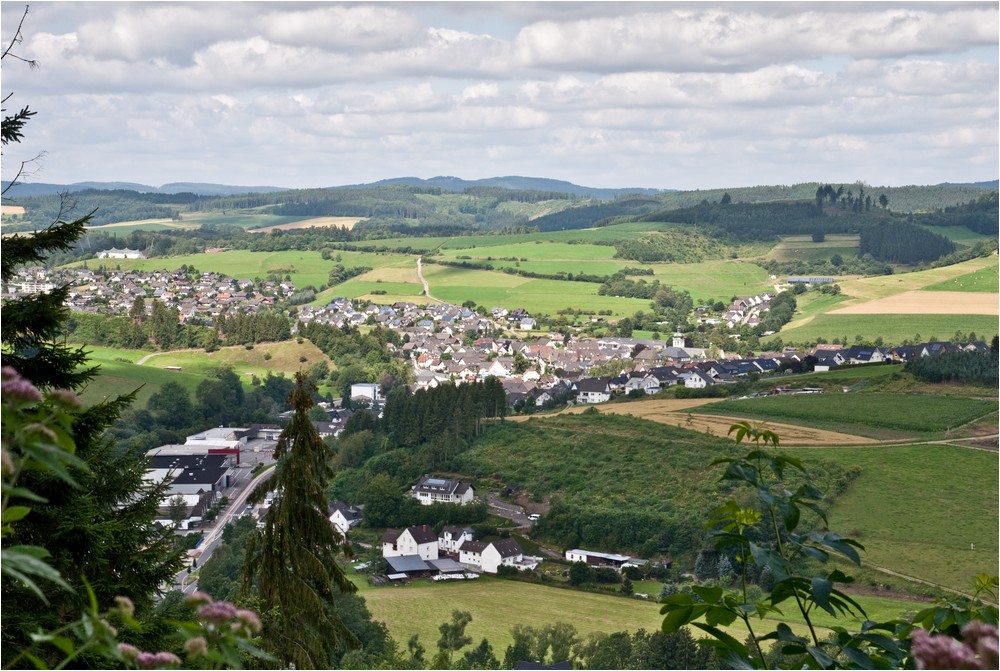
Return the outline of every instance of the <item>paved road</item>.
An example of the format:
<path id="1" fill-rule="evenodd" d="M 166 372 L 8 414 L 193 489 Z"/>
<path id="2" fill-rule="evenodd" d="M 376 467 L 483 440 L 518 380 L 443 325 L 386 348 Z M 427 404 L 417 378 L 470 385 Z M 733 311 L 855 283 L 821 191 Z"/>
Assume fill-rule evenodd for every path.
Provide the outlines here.
<path id="1" fill-rule="evenodd" d="M 270 478 L 276 470 L 272 467 L 264 470 L 239 491 L 235 497 L 216 519 L 213 526 L 205 534 L 201 543 L 198 548 L 201 552 L 197 560 L 199 566 L 203 566 L 212 554 L 221 541 L 221 535 L 226 525 L 244 506 L 248 497 L 258 484 Z M 187 594 L 194 592 L 197 588 L 197 578 L 189 573 L 189 569 L 184 569 L 175 575 L 173 589 L 180 590 Z"/>

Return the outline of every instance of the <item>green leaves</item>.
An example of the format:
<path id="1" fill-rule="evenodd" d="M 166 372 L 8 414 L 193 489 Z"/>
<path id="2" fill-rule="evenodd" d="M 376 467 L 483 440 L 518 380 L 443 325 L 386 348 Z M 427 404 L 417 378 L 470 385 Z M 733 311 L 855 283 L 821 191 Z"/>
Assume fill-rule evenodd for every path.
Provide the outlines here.
<path id="1" fill-rule="evenodd" d="M 49 552 L 44 548 L 32 545 L 18 545 L 2 550 L 0 554 L 0 568 L 5 576 L 18 581 L 28 588 L 46 603 L 49 603 L 44 594 L 34 581 L 34 578 L 41 578 L 55 583 L 64 589 L 71 590 L 70 586 L 64 581 L 58 571 L 53 568 L 44 560 L 50 557 Z"/>

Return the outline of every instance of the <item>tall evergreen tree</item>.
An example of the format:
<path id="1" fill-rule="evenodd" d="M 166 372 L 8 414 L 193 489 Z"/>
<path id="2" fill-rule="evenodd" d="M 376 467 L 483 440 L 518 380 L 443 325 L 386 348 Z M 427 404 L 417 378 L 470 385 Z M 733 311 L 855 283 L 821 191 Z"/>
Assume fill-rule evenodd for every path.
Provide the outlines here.
<path id="1" fill-rule="evenodd" d="M 265 638 L 274 653 L 285 663 L 294 663 L 297 668 L 326 668 L 338 652 L 346 647 L 358 647 L 357 638 L 343 625 L 335 607 L 335 593 L 356 591 L 336 560 L 337 554 L 349 552 L 346 542 L 329 521 L 324 491 L 333 474 L 331 463 L 332 451 L 319 437 L 307 415 L 313 404 L 311 392 L 316 388 L 299 372 L 289 401 L 294 411 L 291 420 L 279 437 L 274 453 L 277 463 L 274 476 L 258 486 L 250 496 L 250 503 L 261 503 L 269 492 L 274 492 L 274 499 L 266 514 L 264 530 L 249 541 L 243 575 L 243 592 L 248 595 L 255 584 L 264 615 Z"/>
<path id="2" fill-rule="evenodd" d="M 147 484 L 145 462 L 134 450 L 106 439 L 104 434 L 134 398 L 134 394 L 109 399 L 76 413 L 71 429 L 77 456 L 85 466 L 69 470 L 78 487 L 67 487 L 65 480 L 44 471 L 23 472 L 17 484 L 42 499 L 32 504 L 31 514 L 18 522 L 16 542 L 47 549 L 49 565 L 60 573 L 73 590 L 69 591 L 51 583 L 41 584 L 47 606 L 19 582 L 5 578 L 3 582 L 3 660 L 27 645 L 38 628 L 53 629 L 76 618 L 90 605 L 84 580 L 101 606 L 110 604 L 116 595 L 128 596 L 140 609 L 151 604 L 161 585 L 170 582 L 181 566 L 179 552 L 174 550 L 170 531 L 154 522 L 158 507 L 165 496 L 165 486 Z M 69 287 L 60 287 L 47 294 L 37 294 L 3 302 L 2 361 L 43 390 L 66 388 L 77 391 L 97 373 L 82 347 L 69 347 L 61 338 L 68 314 L 64 304 Z M 28 236 L 13 236 L 4 240 L 0 272 L 5 283 L 21 265 L 42 263 L 51 253 L 71 249 L 91 215 L 67 222 L 58 220 L 45 230 Z M 2 118 L 2 144 L 22 141 L 24 125 L 33 114 L 26 107 L 13 116 Z M 19 42 L 19 30 L 12 44 Z"/>

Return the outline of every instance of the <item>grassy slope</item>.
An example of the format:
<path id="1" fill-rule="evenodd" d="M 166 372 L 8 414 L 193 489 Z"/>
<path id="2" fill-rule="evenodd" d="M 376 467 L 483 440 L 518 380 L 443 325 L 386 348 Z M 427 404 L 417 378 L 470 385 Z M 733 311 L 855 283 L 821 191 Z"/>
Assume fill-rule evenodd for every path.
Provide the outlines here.
<path id="1" fill-rule="evenodd" d="M 168 381 L 180 382 L 192 395 L 199 384 L 215 367 L 231 366 L 249 388 L 251 373 L 263 378 L 267 372 L 293 374 L 300 369 L 304 370 L 321 361 L 325 361 L 333 368 L 329 358 L 308 341 L 298 344 L 292 341 L 278 343 L 262 343 L 249 350 L 242 346 L 226 347 L 210 354 L 203 350 L 157 353 L 143 365 L 135 364 L 139 359 L 154 352 L 87 347 L 92 352 L 91 360 L 101 366 L 101 373 L 87 388 L 82 395 L 86 403 L 98 402 L 106 395 L 116 395 L 130 392 L 140 387 L 135 407 L 145 407 L 149 397 Z M 181 371 L 166 371 L 165 366 L 181 366 Z M 271 353 L 271 360 L 263 359 L 266 353 Z M 306 363 L 298 360 L 303 356 L 307 358 Z M 128 359 L 131 363 L 117 360 Z M 327 389 L 319 389 L 323 394 Z"/>
<path id="2" fill-rule="evenodd" d="M 953 291 L 976 292 L 988 292 L 995 293 L 1000 292 L 1000 275 L 995 267 L 987 267 L 955 278 L 923 287 L 924 291 Z"/>
<path id="3" fill-rule="evenodd" d="M 816 395 L 778 396 L 740 400 L 727 400 L 699 408 L 699 412 L 737 416 L 760 420 L 782 421 L 880 438 L 940 438 L 949 427 L 956 427 L 995 411 L 996 402 L 969 398 L 935 395 L 918 395 L 888 392 L 862 392 L 846 394 L 834 392 Z"/>
<path id="4" fill-rule="evenodd" d="M 830 527 L 856 539 L 866 546 L 863 562 L 958 589 L 966 589 L 973 576 L 984 572 L 995 574 L 998 554 L 998 484 L 995 453 L 942 445 L 796 450 L 795 455 L 807 461 L 819 458 L 836 462 L 846 467 L 860 466 L 861 474 L 832 508 L 829 519 Z"/>
<path id="5" fill-rule="evenodd" d="M 964 282 L 969 275 L 976 291 L 996 291 L 997 257 L 975 259 L 955 265 L 905 274 L 863 278 L 851 278 L 839 280 L 843 293 L 834 299 L 814 297 L 810 292 L 799 297 L 801 308 L 794 319 L 777 334 L 785 342 L 815 342 L 819 337 L 828 340 L 847 337 L 849 344 L 857 335 L 869 341 L 881 336 L 886 343 L 899 343 L 906 339 L 915 339 L 918 334 L 921 340 L 949 338 L 957 329 L 966 332 L 973 331 L 981 337 L 988 339 L 997 333 L 997 317 L 988 315 L 914 315 L 902 314 L 842 315 L 826 314 L 827 309 L 838 309 L 890 296 L 907 291 L 926 289 L 956 290 L 954 281 Z"/>

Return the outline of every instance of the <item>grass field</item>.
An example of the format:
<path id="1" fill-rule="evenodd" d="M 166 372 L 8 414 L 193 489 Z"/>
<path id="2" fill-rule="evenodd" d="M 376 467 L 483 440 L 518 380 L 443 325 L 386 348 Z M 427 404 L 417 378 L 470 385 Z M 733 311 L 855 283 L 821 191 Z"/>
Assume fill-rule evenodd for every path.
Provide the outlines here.
<path id="1" fill-rule="evenodd" d="M 943 236 L 960 245 L 971 246 L 978 242 L 991 239 L 991 236 L 984 235 L 973 231 L 964 226 L 937 226 L 919 225 L 925 229 Z"/>
<path id="2" fill-rule="evenodd" d="M 861 467 L 861 474 L 837 501 L 829 515 L 830 528 L 857 539 L 867 548 L 862 561 L 956 589 L 966 589 L 973 576 L 982 573 L 996 574 L 998 551 L 998 486 L 996 453 L 942 445 L 895 447 L 792 450 L 795 455 L 807 461 L 818 459 L 834 461 L 845 467 Z"/>
<path id="3" fill-rule="evenodd" d="M 585 307 L 591 310 L 611 310 L 613 315 L 624 316 L 649 307 L 649 300 L 620 298 L 597 295 L 598 285 L 593 283 L 532 279 L 495 272 L 469 270 L 428 264 L 424 266 L 423 273 L 430 286 L 430 293 L 437 298 L 453 304 L 460 304 L 467 300 L 489 307 L 502 305 L 523 307 L 532 313 L 546 313 L 554 316 L 559 309 Z"/>
<path id="4" fill-rule="evenodd" d="M 838 282 L 844 295 L 859 303 L 886 297 L 903 292 L 920 289 L 987 268 L 992 268 L 996 273 L 998 268 L 998 260 L 996 256 L 973 259 L 962 263 L 917 272 L 851 279 Z"/>
<path id="5" fill-rule="evenodd" d="M 497 657 L 501 659 L 507 647 L 513 643 L 510 631 L 516 623 L 539 628 L 551 623 L 566 622 L 574 625 L 581 640 L 596 632 L 609 633 L 642 629 L 651 632 L 658 630 L 662 622 L 658 604 L 654 600 L 646 601 L 484 577 L 474 581 L 450 581 L 439 583 L 416 581 L 409 586 L 371 588 L 361 583 L 361 593 L 374 618 L 384 622 L 395 640 L 404 642 L 416 633 L 425 647 L 432 648 L 440 636 L 438 625 L 450 620 L 452 610 L 469 611 L 473 618 L 466 631 L 476 646 L 484 638 L 488 639 Z M 862 595 L 855 598 L 871 618 L 880 621 L 898 617 L 900 613 L 920 607 L 912 601 Z M 822 613 L 813 620 L 818 627 L 828 627 L 836 623 L 846 627 L 858 626 L 861 620 L 849 618 L 836 620 Z M 797 631 L 805 629 L 803 619 L 787 607 L 785 616 L 769 618 L 773 621 L 786 621 Z M 746 633 L 739 626 L 725 628 L 742 640 Z M 697 639 L 700 632 L 692 632 Z"/>
<path id="6" fill-rule="evenodd" d="M 828 260 L 835 254 L 848 258 L 856 256 L 859 243 L 859 235 L 839 235 L 831 234 L 822 242 L 813 242 L 811 236 L 786 236 L 764 257 L 768 260 L 773 260 L 781 262 L 798 261 Z"/>
<path id="7" fill-rule="evenodd" d="M 507 646 L 513 643 L 509 630 L 516 624 L 539 627 L 558 622 L 570 622 L 582 637 L 595 632 L 635 631 L 641 628 L 651 631 L 657 630 L 662 622 L 658 603 L 652 601 L 583 592 L 485 577 L 473 581 L 448 581 L 440 583 L 417 581 L 408 586 L 365 589 L 361 592 L 374 619 L 384 621 L 395 639 L 404 642 L 417 633 L 423 645 L 431 650 L 440 636 L 438 625 L 450 620 L 452 610 L 463 610 L 472 613 L 472 620 L 466 631 L 476 646 L 484 638 L 488 638 L 497 656 L 502 659 Z"/>
<path id="8" fill-rule="evenodd" d="M 881 337 L 886 344 L 899 344 L 906 339 L 923 342 L 932 339 L 949 339 L 958 329 L 965 333 L 973 331 L 981 338 L 987 341 L 998 333 L 998 320 L 996 316 L 984 315 L 939 315 L 895 314 L 852 315 L 838 314 L 818 314 L 791 322 L 777 334 L 786 344 L 790 342 L 815 342 L 819 338 L 825 338 L 828 342 L 834 338 L 847 338 L 848 344 L 853 343 L 857 335 L 869 342 Z"/>
<path id="9" fill-rule="evenodd" d="M 333 369 L 333 364 L 326 355 L 308 341 L 298 344 L 293 340 L 279 343 L 262 343 L 249 350 L 242 346 L 224 347 L 213 353 L 207 353 L 203 350 L 187 351 L 155 352 L 89 347 L 92 362 L 101 366 L 100 374 L 90 383 L 81 395 L 85 403 L 97 403 L 105 397 L 128 393 L 141 387 L 137 396 L 136 407 L 145 407 L 149 397 L 155 393 L 168 381 L 178 382 L 193 394 L 198 385 L 215 367 L 230 366 L 249 389 L 251 376 L 265 377 L 268 371 L 290 375 L 324 361 Z M 165 366 L 181 366 L 181 371 L 166 370 Z M 152 354 L 145 364 L 137 365 L 138 360 Z M 270 361 L 264 358 L 267 353 L 271 354 Z M 299 357 L 306 357 L 306 362 L 300 362 Z M 320 393 L 331 391 L 321 387 Z"/>
<path id="10" fill-rule="evenodd" d="M 727 400 L 700 407 L 697 412 L 780 422 L 796 423 L 823 429 L 836 430 L 879 439 L 942 438 L 950 427 L 954 428 L 995 411 L 997 402 L 951 396 L 921 395 L 887 392 L 859 392 L 849 394 L 831 393 L 789 396 L 775 396 L 738 400 Z"/>
<path id="11" fill-rule="evenodd" d="M 995 293 L 1000 292 L 1000 275 L 996 268 L 988 267 L 971 273 L 924 287 L 923 291 L 948 291 L 971 292 L 988 292 Z"/>

